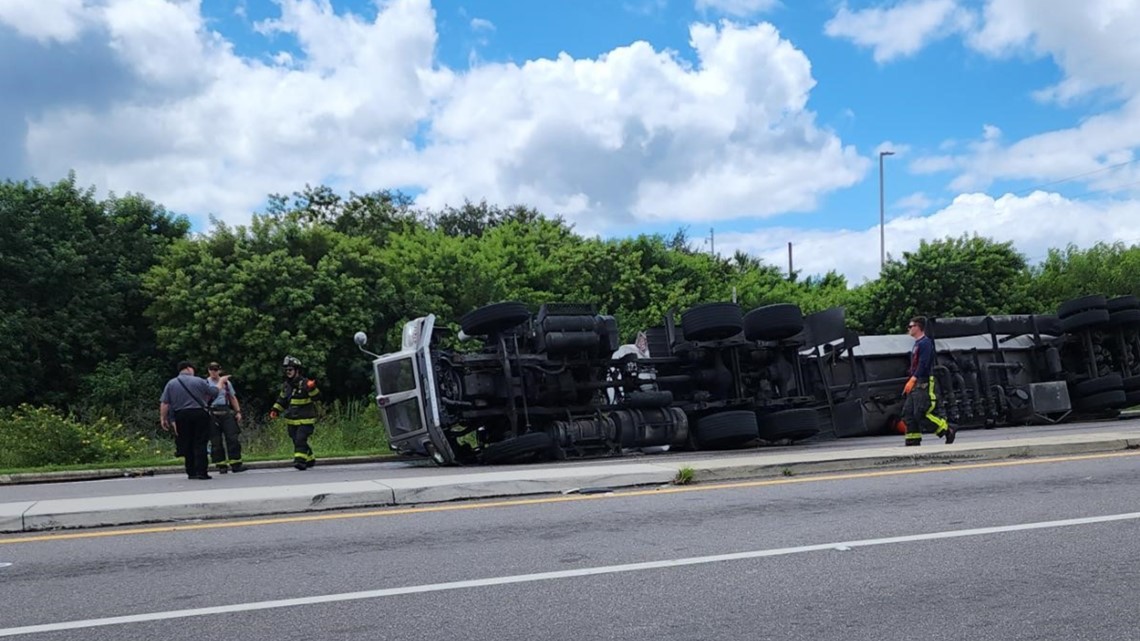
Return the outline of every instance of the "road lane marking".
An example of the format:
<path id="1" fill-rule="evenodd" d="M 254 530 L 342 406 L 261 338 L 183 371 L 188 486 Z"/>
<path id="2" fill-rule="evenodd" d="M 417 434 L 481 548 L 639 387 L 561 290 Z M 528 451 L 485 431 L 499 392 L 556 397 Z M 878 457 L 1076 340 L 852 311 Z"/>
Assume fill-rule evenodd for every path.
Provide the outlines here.
<path id="1" fill-rule="evenodd" d="M 917 534 L 722 554 L 517 575 L 343 593 L 160 612 L 43 624 L 0 629 L 0 637 L 4 637 L 196 617 L 238 613 L 329 603 L 354 601 L 482 587 L 496 586 L 701 565 L 732 561 L 749 560 L 824 551 L 847 551 L 860 548 L 970 537 L 1135 520 L 1140 520 L 1140 512 L 1130 513 Z"/>
<path id="2" fill-rule="evenodd" d="M 648 489 L 621 491 L 611 494 L 568 495 L 525 499 L 513 499 L 386 508 L 364 511 L 342 512 L 325 512 L 314 514 L 147 527 L 134 527 L 126 529 L 19 535 L 12 538 L 0 538 L 0 545 L 24 543 L 45 542 L 165 533 L 350 519 L 383 517 L 466 510 L 542 505 L 580 501 L 610 500 L 622 498 L 656 496 L 667 494 L 776 486 L 793 484 L 865 479 L 918 474 L 955 472 L 971 470 L 1140 456 L 1140 451 L 1106 453 L 966 464 L 860 472 L 810 475 L 759 480 L 727 482 L 711 481 L 695 485 L 659 487 Z"/>

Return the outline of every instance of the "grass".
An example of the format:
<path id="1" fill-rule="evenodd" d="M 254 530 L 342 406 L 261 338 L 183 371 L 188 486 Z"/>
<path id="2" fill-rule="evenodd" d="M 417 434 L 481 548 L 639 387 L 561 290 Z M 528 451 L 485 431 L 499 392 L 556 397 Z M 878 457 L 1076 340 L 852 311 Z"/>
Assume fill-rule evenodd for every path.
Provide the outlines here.
<path id="1" fill-rule="evenodd" d="M 387 434 L 375 405 L 365 400 L 347 402 L 335 401 L 324 408 L 324 416 L 319 419 L 310 443 L 318 459 L 332 457 L 382 455 L 391 453 L 387 439 Z M 16 465 L 0 468 L 0 474 L 8 474 L 182 466 L 182 459 L 174 457 L 174 444 L 171 436 L 152 436 L 146 454 L 127 459 L 84 464 L 50 465 L 32 467 Z M 288 436 L 288 430 L 282 420 L 270 422 L 257 421 L 244 423 L 240 437 L 243 447 L 243 460 L 248 462 L 292 459 L 293 446 Z"/>
<path id="2" fill-rule="evenodd" d="M 695 471 L 692 467 L 686 466 L 679 469 L 673 481 L 673 484 L 678 485 L 686 485 L 691 483 L 694 479 Z"/>

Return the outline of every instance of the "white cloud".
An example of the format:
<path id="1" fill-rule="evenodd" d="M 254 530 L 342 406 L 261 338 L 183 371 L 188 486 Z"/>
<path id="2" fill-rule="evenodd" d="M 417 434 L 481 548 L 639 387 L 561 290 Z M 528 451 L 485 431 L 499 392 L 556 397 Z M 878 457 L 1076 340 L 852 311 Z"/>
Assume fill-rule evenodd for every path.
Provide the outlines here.
<path id="1" fill-rule="evenodd" d="M 102 0 L 99 7 L 86 7 L 83 18 L 123 65 L 135 84 L 101 109 L 65 103 L 28 113 L 26 159 L 35 176 L 60 176 L 73 167 L 81 179 L 117 191 L 140 191 L 178 211 L 219 214 L 228 221 L 242 221 L 268 194 L 322 181 L 358 191 L 388 187 L 416 190 L 424 207 L 461 203 L 463 199 L 529 204 L 549 213 L 565 215 L 581 229 L 599 230 L 633 220 L 715 220 L 812 210 L 823 195 L 859 182 L 870 164 L 831 132 L 819 127 L 806 106 L 814 83 L 807 57 L 769 25 L 695 24 L 690 33 L 696 64 L 640 41 L 589 60 L 565 56 L 516 64 L 487 64 L 457 73 L 436 60 L 435 17 L 428 0 L 389 0 L 370 16 L 339 13 L 323 0 L 279 0 L 280 16 L 255 25 L 265 36 L 284 34 L 299 42 L 300 54 L 268 51 L 264 59 L 244 58 L 203 20 L 197 3 Z"/>
<path id="2" fill-rule="evenodd" d="M 471 29 L 475 31 L 494 31 L 496 28 L 493 22 L 480 18 L 473 18 L 470 23 Z"/>
<path id="3" fill-rule="evenodd" d="M 44 43 L 54 41 L 62 43 L 73 42 L 85 26 L 85 0 L 4 0 L 0 5 L 0 24 L 14 29 L 17 33 Z"/>
<path id="4" fill-rule="evenodd" d="M 1140 243 L 1140 228 L 1131 222 L 1140 219 L 1140 201 L 1112 201 L 1082 202 L 1070 200 L 1053 193 L 1036 192 L 1023 197 L 1008 195 L 996 199 L 984 194 L 962 194 L 947 207 L 929 216 L 910 216 L 889 220 L 885 226 L 887 256 L 898 258 L 906 251 L 917 249 L 921 240 L 933 240 L 975 233 L 1001 242 L 1012 241 L 1016 249 L 1033 262 L 1043 260 L 1049 248 L 1062 247 L 1068 242 L 1087 247 L 1098 241 Z M 739 250 L 761 257 L 771 264 L 784 265 L 787 259 L 787 242 L 793 242 L 794 269 L 806 274 L 821 274 L 833 269 L 847 277 L 851 286 L 876 277 L 879 271 L 879 226 L 875 225 L 860 229 L 816 231 L 772 229 L 748 233 L 717 233 L 717 246 L 723 256 Z"/>
<path id="5" fill-rule="evenodd" d="M 915 54 L 930 42 L 969 28 L 973 21 L 973 14 L 958 6 L 957 0 L 907 0 L 889 8 L 869 8 L 851 11 L 846 4 L 841 6 L 834 17 L 825 24 L 825 34 L 834 37 L 846 38 L 861 46 L 872 48 L 874 59 L 881 63 Z"/>
<path id="6" fill-rule="evenodd" d="M 741 18 L 751 17 L 770 10 L 780 5 L 779 0 L 696 0 L 695 7 L 698 11 L 710 11 Z"/>

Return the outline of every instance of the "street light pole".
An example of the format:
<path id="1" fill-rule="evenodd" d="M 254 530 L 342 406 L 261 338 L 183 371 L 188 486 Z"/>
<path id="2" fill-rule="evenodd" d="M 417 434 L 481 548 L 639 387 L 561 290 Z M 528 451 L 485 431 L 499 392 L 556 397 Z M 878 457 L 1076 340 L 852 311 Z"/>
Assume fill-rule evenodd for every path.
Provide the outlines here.
<path id="1" fill-rule="evenodd" d="M 883 160 L 885 156 L 894 155 L 894 151 L 879 151 L 879 158 L 880 198 L 880 253 L 881 271 L 885 266 L 885 216 L 884 193 L 884 171 L 883 169 L 884 165 Z"/>

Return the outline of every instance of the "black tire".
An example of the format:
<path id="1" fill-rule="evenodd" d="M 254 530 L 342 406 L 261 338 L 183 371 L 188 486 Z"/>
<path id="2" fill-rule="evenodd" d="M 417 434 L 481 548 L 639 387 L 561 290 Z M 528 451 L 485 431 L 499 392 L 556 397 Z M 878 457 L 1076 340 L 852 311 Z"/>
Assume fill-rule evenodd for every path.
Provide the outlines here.
<path id="1" fill-rule="evenodd" d="M 651 391 L 637 390 L 627 394 L 625 398 L 625 406 L 636 409 L 653 409 L 666 407 L 672 404 L 674 399 L 672 391 Z"/>
<path id="2" fill-rule="evenodd" d="M 686 339 L 692 341 L 711 341 L 727 339 L 743 331 L 743 320 L 741 308 L 735 303 L 720 302 L 700 305 L 689 310 L 682 314 L 682 325 L 684 329 Z"/>
<path id="3" fill-rule="evenodd" d="M 741 446 L 758 438 L 758 432 L 756 416 L 754 412 L 747 410 L 732 410 L 706 416 L 699 419 L 696 425 L 695 436 L 699 449 L 727 449 Z"/>
<path id="4" fill-rule="evenodd" d="M 508 439 L 488 445 L 482 450 L 482 462 L 486 464 L 498 464 L 516 462 L 537 456 L 544 456 L 553 453 L 554 447 L 553 437 L 544 432 L 531 432 L 518 437 Z"/>
<path id="5" fill-rule="evenodd" d="M 1088 310 L 1107 310 L 1107 301 L 1105 297 L 1100 295 L 1093 295 L 1091 296 L 1084 296 L 1061 303 L 1057 309 L 1057 316 L 1062 320 Z"/>
<path id="6" fill-rule="evenodd" d="M 1134 407 L 1140 404 L 1140 390 L 1126 392 L 1126 408 L 1130 407 Z"/>
<path id="7" fill-rule="evenodd" d="M 1111 317 L 1106 309 L 1092 309 L 1090 310 L 1082 311 L 1061 319 L 1060 324 L 1060 328 L 1063 333 L 1073 333 L 1099 326 L 1107 324 Z"/>
<path id="8" fill-rule="evenodd" d="M 1114 326 L 1121 327 L 1140 325 L 1140 309 L 1124 309 L 1109 313 L 1109 323 Z"/>
<path id="9" fill-rule="evenodd" d="M 788 440 L 792 441 L 801 440 L 813 436 L 819 432 L 819 416 L 815 409 L 792 409 L 761 414 L 757 415 L 758 426 L 760 438 L 769 441 Z"/>
<path id="10" fill-rule="evenodd" d="M 1140 391 L 1140 376 L 1132 376 L 1123 379 L 1123 389 L 1127 392 Z"/>
<path id="11" fill-rule="evenodd" d="M 1112 373 L 1105 376 L 1091 379 L 1079 382 L 1074 387 L 1075 394 L 1078 398 L 1082 398 L 1091 396 L 1105 392 L 1125 389 L 1123 379 L 1121 375 L 1117 373 Z"/>
<path id="12" fill-rule="evenodd" d="M 776 341 L 788 339 L 802 332 L 804 327 L 804 321 L 801 309 L 797 305 L 784 303 L 764 306 L 753 309 L 743 317 L 743 327 L 746 339 L 752 341 Z"/>
<path id="13" fill-rule="evenodd" d="M 1136 296 L 1128 295 L 1111 298 L 1106 301 L 1106 309 L 1111 313 L 1126 310 L 1140 310 L 1140 300 Z"/>
<path id="14" fill-rule="evenodd" d="M 1128 406 L 1128 398 L 1126 393 L 1122 390 L 1112 390 L 1081 398 L 1077 402 L 1075 407 L 1079 410 L 1092 412 L 1113 409 L 1121 409 Z"/>
<path id="15" fill-rule="evenodd" d="M 491 304 L 481 307 L 465 314 L 460 320 L 460 326 L 464 333 L 470 336 L 478 336 L 496 334 L 520 325 L 530 318 L 530 312 L 526 305 L 520 302 L 511 301 Z"/>

